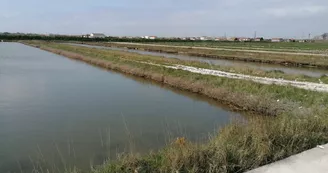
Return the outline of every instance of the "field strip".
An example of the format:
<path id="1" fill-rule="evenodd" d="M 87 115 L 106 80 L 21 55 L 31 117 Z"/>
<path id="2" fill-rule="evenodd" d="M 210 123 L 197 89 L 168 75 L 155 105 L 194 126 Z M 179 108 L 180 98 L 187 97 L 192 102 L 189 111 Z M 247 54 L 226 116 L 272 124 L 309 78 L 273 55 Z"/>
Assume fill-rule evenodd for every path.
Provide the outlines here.
<path id="1" fill-rule="evenodd" d="M 274 51 L 256 50 L 237 49 L 219 48 L 201 47 L 182 46 L 165 45 L 155 44 L 149 44 L 137 43 L 119 42 L 108 42 L 111 43 L 119 44 L 136 45 L 148 46 L 161 47 L 181 48 L 198 49 L 209 50 L 213 50 L 232 51 L 242 52 L 259 53 L 266 53 L 273 54 L 292 55 L 296 55 L 309 56 L 313 56 L 328 57 L 328 54 L 322 54 L 310 53 L 292 52 L 282 52 Z"/>
<path id="2" fill-rule="evenodd" d="M 272 84 L 284 86 L 291 86 L 303 89 L 314 91 L 324 92 L 328 92 L 328 84 L 322 84 L 310 82 L 303 82 L 280 79 L 253 76 L 241 74 L 227 72 L 216 70 L 207 69 L 194 67 L 190 66 L 178 65 L 171 66 L 152 63 L 147 62 L 135 61 L 136 62 L 146 64 L 163 67 L 173 69 L 177 69 L 205 75 L 211 75 L 220 77 L 224 77 L 234 79 L 248 80 L 251 81 L 258 83 L 271 85 Z"/>
<path id="3" fill-rule="evenodd" d="M 301 53 L 305 53 L 322 54 L 327 54 L 328 49 L 326 50 L 318 50 L 304 49 L 300 49 L 293 47 L 289 49 L 275 48 L 256 47 L 251 47 L 233 46 L 217 46 L 213 47 L 213 46 L 209 48 L 221 48 L 232 49 L 249 50 L 260 50 L 267 51 L 282 52 Z M 201 45 L 200 47 L 202 47 Z"/>

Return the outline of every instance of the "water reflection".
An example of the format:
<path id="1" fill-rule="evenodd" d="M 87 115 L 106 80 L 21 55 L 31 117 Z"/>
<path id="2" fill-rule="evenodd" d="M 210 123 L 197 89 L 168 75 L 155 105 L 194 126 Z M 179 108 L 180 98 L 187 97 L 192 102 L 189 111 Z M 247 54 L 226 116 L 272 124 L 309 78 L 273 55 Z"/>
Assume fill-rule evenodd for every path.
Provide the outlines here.
<path id="1" fill-rule="evenodd" d="M 63 160 L 67 166 L 74 165 L 85 170 L 90 168 L 89 164 L 100 164 L 107 157 L 115 158 L 117 153 L 133 151 L 142 153 L 162 147 L 172 138 L 179 136 L 184 136 L 193 141 L 201 141 L 207 138 L 208 134 L 225 125 L 233 119 L 241 118 L 240 113 L 232 112 L 227 108 L 201 96 L 182 91 L 137 78 L 109 71 L 34 48 L 16 43 L 0 43 L 0 168 L 0 172 L 17 172 L 30 170 L 36 161 L 45 160 L 48 168 L 63 167 Z"/>

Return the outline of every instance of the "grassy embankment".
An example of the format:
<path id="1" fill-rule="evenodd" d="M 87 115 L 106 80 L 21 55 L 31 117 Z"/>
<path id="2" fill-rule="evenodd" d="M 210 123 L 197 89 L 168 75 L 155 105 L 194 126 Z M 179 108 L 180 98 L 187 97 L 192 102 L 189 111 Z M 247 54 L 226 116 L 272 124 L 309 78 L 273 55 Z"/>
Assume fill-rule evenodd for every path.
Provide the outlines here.
<path id="1" fill-rule="evenodd" d="M 201 48 L 186 48 L 167 46 L 161 46 L 149 44 L 145 45 L 132 44 L 116 43 L 99 43 L 85 42 L 91 45 L 96 45 L 116 47 L 122 47 L 132 49 L 138 49 L 157 52 L 163 52 L 175 54 L 184 54 L 192 56 L 196 56 L 212 58 L 234 60 L 252 62 L 264 63 L 273 64 L 279 64 L 284 66 L 307 67 L 314 67 L 324 69 L 328 69 L 328 56 L 300 55 L 282 53 L 276 52 L 278 53 L 251 52 L 228 50 L 203 49 Z"/>
<path id="2" fill-rule="evenodd" d="M 216 65 L 205 63 L 197 62 L 193 63 L 193 61 L 185 61 L 187 60 L 178 61 L 172 60 L 172 64 L 175 61 L 176 64 L 181 64 L 198 67 L 202 68 L 213 69 L 228 72 L 234 73 L 243 74 L 261 77 L 267 77 L 272 78 L 301 81 L 310 82 L 320 83 L 320 82 L 324 83 L 328 83 L 328 77 L 327 75 L 323 75 L 320 77 L 312 77 L 304 75 L 298 74 L 300 75 L 292 74 L 286 74 L 282 71 L 278 70 L 274 70 L 268 71 L 240 65 L 230 66 L 224 66 Z M 90 43 L 85 43 L 83 44 L 94 45 L 105 45 L 109 46 L 108 45 L 107 43 L 92 43 L 88 42 Z"/>
<path id="3" fill-rule="evenodd" d="M 320 53 L 327 53 L 328 51 L 328 42 L 314 42 L 310 43 L 290 42 L 282 42 L 278 43 L 266 42 L 208 42 L 204 41 L 206 42 L 168 42 L 152 43 L 155 44 L 171 45 L 180 46 L 205 47 L 220 48 L 238 49 L 255 50 L 279 51 L 290 52 L 299 52 Z"/>
<path id="4" fill-rule="evenodd" d="M 142 156 L 129 154 L 115 162 L 108 162 L 92 171 L 98 173 L 121 172 L 234 172 L 241 172 L 282 159 L 297 153 L 328 142 L 328 112 L 327 107 L 328 93 L 323 93 L 308 91 L 287 86 L 263 85 L 248 81 L 229 79 L 205 75 L 196 74 L 180 70 L 175 70 L 141 63 L 137 61 L 165 64 L 176 63 L 177 60 L 171 60 L 155 57 L 115 51 L 102 50 L 64 45 L 39 43 L 33 44 L 39 44 L 40 48 L 52 52 L 75 59 L 80 60 L 106 68 L 150 79 L 176 87 L 205 95 L 230 105 L 234 108 L 273 116 L 250 118 L 247 124 L 237 122 L 222 129 L 211 137 L 208 143 L 202 144 L 193 144 L 181 138 L 160 151 Z"/>

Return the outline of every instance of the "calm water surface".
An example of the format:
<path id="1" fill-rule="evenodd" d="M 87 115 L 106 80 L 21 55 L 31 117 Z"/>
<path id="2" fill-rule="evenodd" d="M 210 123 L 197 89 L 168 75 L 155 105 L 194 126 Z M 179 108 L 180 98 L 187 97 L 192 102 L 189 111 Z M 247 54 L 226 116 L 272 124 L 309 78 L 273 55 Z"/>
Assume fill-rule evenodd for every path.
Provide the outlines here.
<path id="1" fill-rule="evenodd" d="M 267 71 L 279 70 L 287 74 L 300 75 L 304 75 L 312 77 L 320 77 L 323 75 L 328 75 L 328 71 L 319 69 L 310 68 L 288 67 L 286 67 L 279 65 L 260 63 L 245 62 L 219 59 L 208 58 L 204 57 L 200 57 L 184 55 L 171 54 L 167 53 L 154 52 L 139 50 L 127 49 L 123 48 L 111 47 L 97 46 L 82 44 L 76 44 L 70 43 L 68 44 L 79 46 L 107 49 L 125 51 L 147 55 L 159 56 L 169 58 L 175 58 L 183 60 L 188 60 L 204 62 L 216 65 L 227 66 L 244 66 L 262 70 Z"/>
<path id="2" fill-rule="evenodd" d="M 63 162 L 68 166 L 75 165 L 83 169 L 88 170 L 90 164 L 99 164 L 109 157 L 115 158 L 116 154 L 131 150 L 141 152 L 145 152 L 163 147 L 170 139 L 180 136 L 185 136 L 192 141 L 201 141 L 207 138 L 208 134 L 214 132 L 217 128 L 229 123 L 232 119 L 241 118 L 240 114 L 232 112 L 212 101 L 196 95 L 166 87 L 137 78 L 108 71 L 31 47 L 16 43 L 0 43 L 0 172 L 28 172 L 34 167 L 30 164 L 41 160 L 48 163 L 47 167 L 63 167 Z"/>

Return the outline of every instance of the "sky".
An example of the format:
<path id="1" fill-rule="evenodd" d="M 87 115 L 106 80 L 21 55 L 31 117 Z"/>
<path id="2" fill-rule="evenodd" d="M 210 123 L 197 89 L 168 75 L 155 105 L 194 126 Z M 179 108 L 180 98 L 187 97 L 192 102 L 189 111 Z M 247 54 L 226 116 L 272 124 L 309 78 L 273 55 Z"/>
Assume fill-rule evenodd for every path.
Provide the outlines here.
<path id="1" fill-rule="evenodd" d="M 253 37 L 256 31 L 257 36 L 272 37 L 282 37 L 307 38 L 310 33 L 313 36 L 328 32 L 328 0 L 165 0 L 161 1 L 155 0 L 0 0 L 0 32 L 19 32 L 40 33 L 47 34 L 51 33 L 58 34 L 84 34 L 96 32 L 102 33 L 113 36 L 142 36 L 146 35 L 167 36 L 243 36 Z"/>

